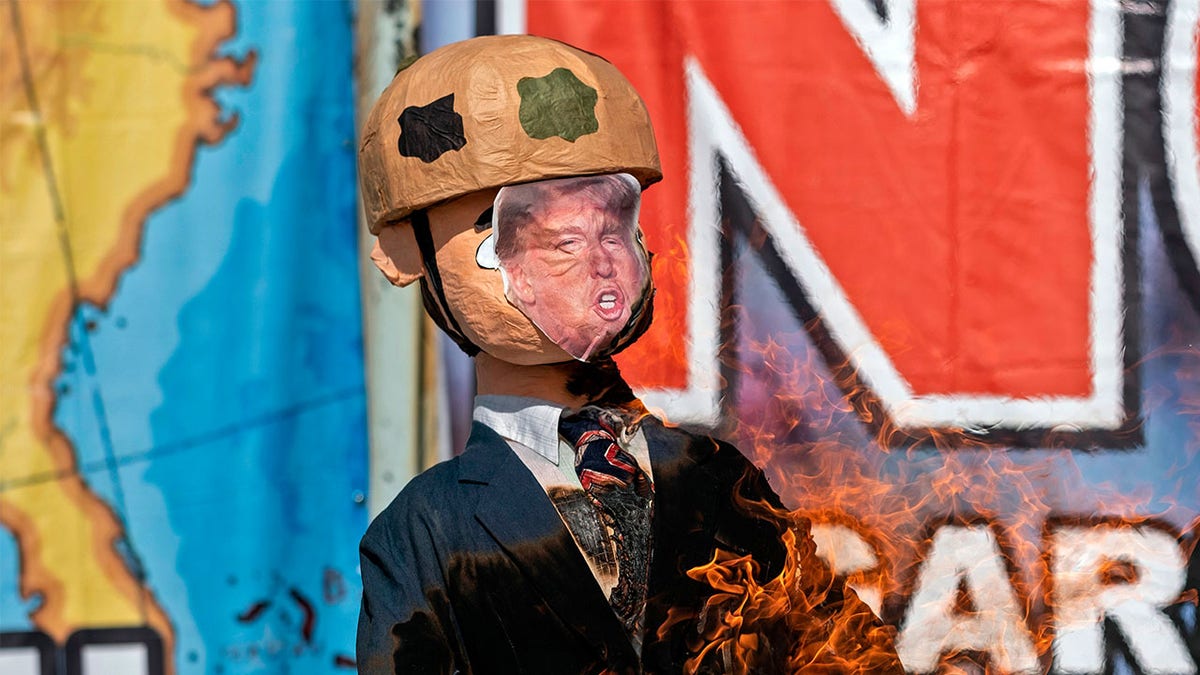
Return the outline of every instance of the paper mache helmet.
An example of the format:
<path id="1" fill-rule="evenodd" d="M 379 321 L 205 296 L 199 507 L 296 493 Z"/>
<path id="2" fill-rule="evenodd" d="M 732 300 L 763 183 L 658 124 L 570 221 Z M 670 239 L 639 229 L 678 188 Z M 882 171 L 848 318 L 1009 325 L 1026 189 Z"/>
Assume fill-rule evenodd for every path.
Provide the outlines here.
<path id="1" fill-rule="evenodd" d="M 474 264 L 475 249 L 484 240 L 477 217 L 500 187 L 551 179 L 621 173 L 632 175 L 643 189 L 662 177 L 652 126 L 642 99 L 622 74 L 604 59 L 560 42 L 533 36 L 484 36 L 448 45 L 421 57 L 401 69 L 373 107 L 363 127 L 359 153 L 359 179 L 368 227 L 379 239 L 372 257 L 397 286 L 420 278 L 425 309 L 468 355 L 484 351 L 502 360 L 527 365 L 565 361 L 571 358 L 506 300 L 500 274 Z M 653 290 L 650 282 L 635 314 L 609 353 L 617 351 L 635 340 L 649 325 Z M 406 258 L 410 272 L 398 274 L 392 261 Z M 429 214 L 436 216 L 432 235 Z"/>
<path id="2" fill-rule="evenodd" d="M 644 103 L 632 86 L 612 64 L 597 56 L 556 41 L 533 36 L 486 36 L 455 43 L 431 52 L 400 71 L 375 104 L 363 128 L 359 157 L 360 180 L 368 225 L 375 235 L 386 225 L 404 219 L 414 211 L 484 189 L 551 178 L 623 172 L 633 175 L 644 188 L 662 178 L 656 143 Z"/>

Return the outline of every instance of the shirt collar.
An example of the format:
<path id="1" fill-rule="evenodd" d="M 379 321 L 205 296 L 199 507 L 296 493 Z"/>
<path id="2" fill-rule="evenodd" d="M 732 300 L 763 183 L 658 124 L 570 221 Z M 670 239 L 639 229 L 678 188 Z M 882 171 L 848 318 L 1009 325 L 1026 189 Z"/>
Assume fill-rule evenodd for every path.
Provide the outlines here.
<path id="1" fill-rule="evenodd" d="M 528 447 L 540 456 L 557 465 L 559 460 L 559 422 L 563 407 L 541 399 L 502 395 L 476 395 L 473 420 L 489 427 L 502 437 Z"/>

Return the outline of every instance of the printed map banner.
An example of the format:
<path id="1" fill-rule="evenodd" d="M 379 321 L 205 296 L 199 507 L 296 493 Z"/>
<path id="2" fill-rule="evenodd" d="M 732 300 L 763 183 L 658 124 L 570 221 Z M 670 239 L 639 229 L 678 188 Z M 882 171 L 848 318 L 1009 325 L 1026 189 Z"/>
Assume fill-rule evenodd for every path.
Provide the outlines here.
<path id="1" fill-rule="evenodd" d="M 1194 553 L 1200 512 L 1200 148 L 1197 144 L 1197 0 L 1146 1 L 778 0 L 584 3 L 532 0 L 521 5 L 528 32 L 558 38 L 604 56 L 626 73 L 645 98 L 659 139 L 665 180 L 647 192 L 642 213 L 658 288 L 654 327 L 621 361 L 647 399 L 674 420 L 721 430 L 765 468 L 786 503 L 812 518 L 819 550 L 898 631 L 899 654 L 911 672 L 933 672 L 952 664 L 974 672 L 1198 672 L 1200 645 L 1196 615 L 1200 562 Z M 512 16 L 512 3 L 499 3 L 494 16 Z"/>
<path id="2" fill-rule="evenodd" d="M 148 673 L 351 672 L 359 591 L 356 544 L 365 526 L 366 428 L 357 271 L 351 9 L 348 2 L 5 1 L 0 12 L 0 673 Z"/>

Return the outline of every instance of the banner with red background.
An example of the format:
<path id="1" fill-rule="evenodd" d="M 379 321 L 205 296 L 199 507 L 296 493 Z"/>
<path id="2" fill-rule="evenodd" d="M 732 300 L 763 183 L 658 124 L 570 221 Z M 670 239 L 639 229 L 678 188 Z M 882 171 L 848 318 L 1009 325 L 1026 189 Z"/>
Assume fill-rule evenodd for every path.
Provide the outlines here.
<path id="1" fill-rule="evenodd" d="M 666 180 L 647 191 L 642 216 L 658 288 L 655 327 L 619 360 L 637 389 L 670 419 L 727 435 L 764 468 L 786 504 L 813 519 L 820 552 L 898 632 L 898 649 L 910 672 L 933 672 L 951 665 L 1002 672 L 1197 672 L 1200 650 L 1195 604 L 1200 568 L 1194 552 L 1200 508 L 1200 312 L 1200 148 L 1197 144 L 1197 0 L 1164 2 L 1108 1 L 813 0 L 589 3 L 531 0 L 523 8 L 528 32 L 553 37 L 603 55 L 627 74 L 646 100 L 659 142 Z"/>

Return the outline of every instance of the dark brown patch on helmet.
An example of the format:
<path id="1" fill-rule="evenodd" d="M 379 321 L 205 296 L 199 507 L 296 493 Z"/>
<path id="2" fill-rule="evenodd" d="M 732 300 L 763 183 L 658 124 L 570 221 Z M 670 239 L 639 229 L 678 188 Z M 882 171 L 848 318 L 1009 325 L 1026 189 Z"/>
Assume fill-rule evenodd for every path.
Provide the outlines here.
<path id="1" fill-rule="evenodd" d="M 431 163 L 444 153 L 461 149 L 466 143 L 462 118 L 454 109 L 454 94 L 449 94 L 424 106 L 411 106 L 403 110 L 397 121 L 401 128 L 401 134 L 398 140 L 398 148 L 401 156 L 418 158 L 427 163 Z"/>

